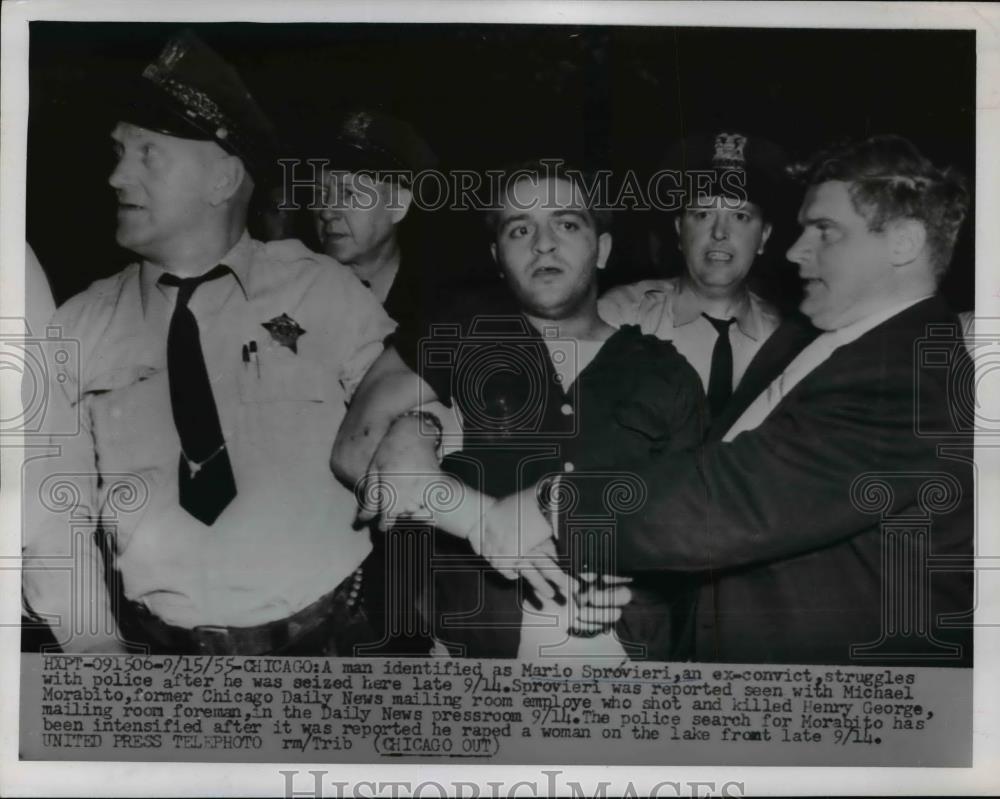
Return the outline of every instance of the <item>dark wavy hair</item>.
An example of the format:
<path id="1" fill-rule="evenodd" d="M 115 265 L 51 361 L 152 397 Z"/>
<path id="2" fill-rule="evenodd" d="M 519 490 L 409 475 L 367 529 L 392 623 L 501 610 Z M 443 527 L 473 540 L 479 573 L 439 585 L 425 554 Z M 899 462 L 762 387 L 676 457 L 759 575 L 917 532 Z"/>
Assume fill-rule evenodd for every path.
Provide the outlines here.
<path id="1" fill-rule="evenodd" d="M 522 179 L 536 180 L 559 179 L 568 181 L 585 201 L 585 210 L 590 217 L 598 235 L 611 230 L 612 214 L 608 207 L 609 198 L 604 195 L 601 183 L 595 179 L 594 174 L 560 159 L 533 159 L 508 166 L 502 170 L 505 178 L 496 195 L 490 198 L 491 208 L 486 211 L 484 220 L 491 235 L 497 235 L 501 216 L 500 212 L 505 198 L 505 192 L 513 183 Z"/>
<path id="2" fill-rule="evenodd" d="M 849 184 L 849 193 L 855 210 L 867 219 L 870 232 L 881 232 L 892 220 L 913 219 L 923 223 L 927 233 L 927 244 L 936 275 L 941 278 L 949 266 L 959 230 L 968 212 L 970 200 L 965 178 L 951 167 L 938 168 L 922 155 L 913 143 L 899 135 L 879 135 L 857 142 L 842 143 L 823 150 L 806 163 L 792 167 L 792 174 L 808 186 L 830 181 L 843 181 Z"/>

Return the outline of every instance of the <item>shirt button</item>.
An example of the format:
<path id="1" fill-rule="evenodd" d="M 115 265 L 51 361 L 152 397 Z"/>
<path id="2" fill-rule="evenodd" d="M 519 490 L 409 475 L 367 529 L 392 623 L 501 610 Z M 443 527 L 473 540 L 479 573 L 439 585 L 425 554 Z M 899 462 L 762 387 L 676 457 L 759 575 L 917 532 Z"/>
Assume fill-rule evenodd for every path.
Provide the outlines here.
<path id="1" fill-rule="evenodd" d="M 567 472 L 573 472 L 575 469 L 575 465 L 571 462 L 567 461 L 564 465 L 564 470 Z"/>
<path id="2" fill-rule="evenodd" d="M 111 412 L 112 417 L 116 419 L 120 418 L 122 414 L 122 410 L 118 407 L 114 407 Z"/>
<path id="3" fill-rule="evenodd" d="M 570 404 L 566 403 L 561 406 L 560 410 L 562 414 L 568 416 L 573 414 L 573 408 Z"/>

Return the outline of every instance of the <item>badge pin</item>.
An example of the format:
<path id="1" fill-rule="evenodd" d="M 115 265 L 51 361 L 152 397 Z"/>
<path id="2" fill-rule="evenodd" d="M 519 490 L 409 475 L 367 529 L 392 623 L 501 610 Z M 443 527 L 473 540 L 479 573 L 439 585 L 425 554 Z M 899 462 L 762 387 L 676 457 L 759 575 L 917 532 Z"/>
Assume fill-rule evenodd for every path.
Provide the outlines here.
<path id="1" fill-rule="evenodd" d="M 744 149 L 747 142 L 747 137 L 737 133 L 732 134 L 723 132 L 718 134 L 715 139 L 715 147 L 713 159 L 713 163 L 720 164 L 745 164 L 746 159 Z"/>
<path id="2" fill-rule="evenodd" d="M 293 353 L 297 354 L 297 341 L 299 337 L 307 332 L 291 317 L 284 313 L 266 322 L 262 323 L 262 327 L 268 330 L 273 340 L 282 346 L 289 348 Z"/>

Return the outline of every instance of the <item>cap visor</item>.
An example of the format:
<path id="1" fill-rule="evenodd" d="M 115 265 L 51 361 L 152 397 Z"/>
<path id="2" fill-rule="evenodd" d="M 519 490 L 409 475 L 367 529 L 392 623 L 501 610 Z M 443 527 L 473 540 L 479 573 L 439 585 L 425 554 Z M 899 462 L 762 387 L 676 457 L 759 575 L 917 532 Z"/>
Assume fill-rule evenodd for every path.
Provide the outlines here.
<path id="1" fill-rule="evenodd" d="M 139 78 L 126 86 L 114 108 L 118 121 L 126 122 L 152 131 L 182 138 L 197 140 L 214 140 L 213 131 L 208 130 L 189 114 L 185 113 L 183 106 L 146 79 Z"/>

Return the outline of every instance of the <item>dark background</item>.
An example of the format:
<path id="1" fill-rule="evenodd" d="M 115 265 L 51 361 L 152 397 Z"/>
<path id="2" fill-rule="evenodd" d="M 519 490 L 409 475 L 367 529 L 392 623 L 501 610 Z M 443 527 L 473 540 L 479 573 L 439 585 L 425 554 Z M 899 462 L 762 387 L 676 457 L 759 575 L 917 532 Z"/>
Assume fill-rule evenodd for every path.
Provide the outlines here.
<path id="1" fill-rule="evenodd" d="M 299 137 L 321 131 L 341 108 L 361 106 L 380 108 L 410 121 L 428 140 L 446 167 L 484 169 L 529 156 L 567 156 L 592 166 L 652 173 L 672 140 L 696 132 L 738 130 L 776 141 L 795 159 L 834 139 L 895 132 L 911 138 L 934 162 L 953 164 L 972 179 L 975 149 L 975 39 L 972 31 L 878 31 L 392 24 L 272 24 L 224 23 L 189 25 L 238 69 L 254 96 L 274 120 L 292 152 Z M 27 236 L 49 276 L 58 303 L 131 260 L 114 242 L 114 197 L 106 181 L 112 167 L 108 97 L 120 77 L 141 72 L 178 24 L 31 22 L 30 99 L 27 177 Z M 605 282 L 623 282 L 676 269 L 675 244 L 668 237 L 656 251 L 654 234 L 671 227 L 660 213 L 634 212 L 617 214 L 613 255 Z M 481 224 L 469 213 L 452 215 L 433 243 L 442 270 L 489 270 Z M 762 289 L 784 305 L 795 303 L 798 282 L 783 253 L 796 234 L 793 209 L 780 226 L 757 270 Z M 973 306 L 972 220 L 965 225 L 944 291 L 958 311 Z"/>

